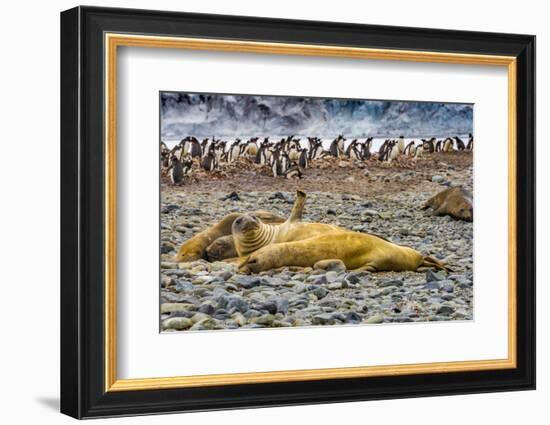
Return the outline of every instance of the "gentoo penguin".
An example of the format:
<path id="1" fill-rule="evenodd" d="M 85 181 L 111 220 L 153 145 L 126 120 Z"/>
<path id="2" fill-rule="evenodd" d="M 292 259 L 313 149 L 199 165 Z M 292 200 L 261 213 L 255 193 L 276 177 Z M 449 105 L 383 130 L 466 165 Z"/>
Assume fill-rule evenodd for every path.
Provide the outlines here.
<path id="1" fill-rule="evenodd" d="M 339 150 L 338 145 L 339 141 L 338 139 L 334 139 L 331 143 L 329 150 L 330 154 L 335 157 L 339 157 Z"/>
<path id="2" fill-rule="evenodd" d="M 435 145 L 435 152 L 438 152 L 442 151 L 442 146 L 443 142 L 442 140 L 438 140 L 436 144 Z"/>
<path id="3" fill-rule="evenodd" d="M 387 159 L 387 155 L 389 150 L 390 140 L 388 139 L 386 139 L 382 145 L 380 147 L 378 151 L 378 158 L 380 161 L 384 161 Z"/>
<path id="4" fill-rule="evenodd" d="M 464 142 L 459 138 L 461 137 L 455 136 L 454 138 L 456 142 L 456 147 L 458 151 L 462 151 L 465 150 L 465 146 Z"/>
<path id="5" fill-rule="evenodd" d="M 366 160 L 370 159 L 371 155 L 371 151 L 370 151 L 373 138 L 369 136 L 366 140 L 361 146 L 361 156 L 363 160 Z"/>
<path id="6" fill-rule="evenodd" d="M 399 154 L 402 154 L 404 152 L 405 148 L 405 143 L 404 136 L 400 135 L 402 136 L 399 136 L 398 146 L 398 150 Z"/>
<path id="7" fill-rule="evenodd" d="M 454 140 L 449 137 L 445 139 L 443 143 L 442 150 L 444 152 L 452 152 L 454 149 Z"/>
<path id="8" fill-rule="evenodd" d="M 183 176 L 188 176 L 191 174 L 193 161 L 191 157 L 192 156 L 187 155 L 183 158 L 182 165 Z"/>
<path id="9" fill-rule="evenodd" d="M 351 144 L 351 150 L 349 151 L 349 155 L 350 159 L 357 161 L 359 161 L 363 159 L 360 148 L 359 147 L 357 144 L 356 139 L 355 141 L 356 143 L 352 146 Z"/>
<path id="10" fill-rule="evenodd" d="M 216 156 L 212 150 L 210 150 L 210 151 L 203 159 L 201 163 L 202 168 L 207 171 L 212 171 L 216 170 L 218 166 Z"/>
<path id="11" fill-rule="evenodd" d="M 206 138 L 201 142 L 201 149 L 203 153 L 207 152 L 207 149 L 209 140 L 210 139 Z M 213 138 L 212 138 L 213 140 L 215 139 Z"/>
<path id="12" fill-rule="evenodd" d="M 160 159 L 162 168 L 166 169 L 169 167 L 170 161 L 170 150 L 164 142 L 160 142 Z"/>
<path id="13" fill-rule="evenodd" d="M 357 143 L 357 139 L 354 139 L 348 146 L 345 151 L 345 155 L 349 158 L 352 153 L 353 148 L 354 149 L 358 142 Z"/>
<path id="14" fill-rule="evenodd" d="M 241 146 L 240 148 L 241 139 L 235 139 L 235 140 L 229 149 L 229 151 L 227 157 L 227 161 L 230 165 L 233 161 L 236 161 L 239 157 Z"/>
<path id="15" fill-rule="evenodd" d="M 192 158 L 202 158 L 202 149 L 200 144 L 196 138 L 191 136 L 189 136 L 185 138 L 180 142 L 183 148 L 182 152 L 182 156 L 188 152 Z"/>
<path id="16" fill-rule="evenodd" d="M 309 156 L 310 161 L 312 161 L 320 158 L 321 154 L 323 150 L 322 145 L 322 141 L 320 140 L 314 140 L 312 143 L 312 147 L 310 147 Z"/>
<path id="17" fill-rule="evenodd" d="M 173 154 L 170 160 L 170 166 L 169 168 L 171 181 L 173 185 L 179 184 L 182 182 L 184 174 L 182 164 L 178 158 L 174 155 Z"/>
<path id="18" fill-rule="evenodd" d="M 309 167 L 309 163 L 308 150 L 305 148 L 301 148 L 300 151 L 298 162 L 298 164 L 300 167 L 305 169 Z"/>
<path id="19" fill-rule="evenodd" d="M 469 133 L 469 141 L 468 141 L 466 149 L 469 150 L 473 150 L 473 145 L 474 139 L 472 133 Z"/>
<path id="20" fill-rule="evenodd" d="M 245 143 L 240 144 L 240 147 L 238 156 L 241 156 L 245 154 L 248 147 L 248 142 L 243 142 Z"/>
<path id="21" fill-rule="evenodd" d="M 281 176 L 286 172 L 290 165 L 290 161 L 287 154 L 279 149 L 273 151 L 271 159 L 271 167 L 274 177 Z"/>
<path id="22" fill-rule="evenodd" d="M 314 148 L 316 144 L 317 138 L 311 137 L 307 137 L 308 145 L 310 153 Z"/>
<path id="23" fill-rule="evenodd" d="M 421 158 L 424 150 L 424 146 L 421 144 L 414 148 L 413 154 L 415 158 Z"/>
<path id="24" fill-rule="evenodd" d="M 224 141 L 219 141 L 214 148 L 214 153 L 216 158 L 216 162 L 217 166 L 219 165 L 225 153 L 226 142 Z"/>
<path id="25" fill-rule="evenodd" d="M 289 158 L 293 161 L 297 161 L 300 155 L 300 152 L 301 148 L 299 143 L 299 139 L 293 139 L 289 145 L 288 154 Z"/>
<path id="26" fill-rule="evenodd" d="M 408 143 L 402 153 L 405 155 L 409 156 L 413 156 L 415 153 L 415 143 L 416 142 L 412 141 Z"/>
<path id="27" fill-rule="evenodd" d="M 267 163 L 268 158 L 267 156 L 268 148 L 269 144 L 267 142 L 266 144 L 262 143 L 262 144 L 258 150 L 258 151 L 255 158 L 255 163 L 263 165 Z"/>
<path id="28" fill-rule="evenodd" d="M 295 164 L 294 164 L 286 170 L 284 174 L 286 179 L 295 178 L 301 179 L 302 175 L 302 173 L 299 166 Z"/>
<path id="29" fill-rule="evenodd" d="M 391 162 L 396 159 L 400 154 L 398 145 L 400 144 L 396 141 L 393 141 L 389 143 L 389 148 L 387 152 L 387 162 Z"/>
<path id="30" fill-rule="evenodd" d="M 246 145 L 246 151 L 247 155 L 254 157 L 256 156 L 258 149 L 257 140 L 259 139 L 256 137 L 249 139 L 249 140 Z"/>
<path id="31" fill-rule="evenodd" d="M 422 145 L 425 152 L 427 152 L 431 153 L 435 152 L 435 148 L 434 144 L 435 138 L 431 138 L 430 140 L 422 139 Z"/>

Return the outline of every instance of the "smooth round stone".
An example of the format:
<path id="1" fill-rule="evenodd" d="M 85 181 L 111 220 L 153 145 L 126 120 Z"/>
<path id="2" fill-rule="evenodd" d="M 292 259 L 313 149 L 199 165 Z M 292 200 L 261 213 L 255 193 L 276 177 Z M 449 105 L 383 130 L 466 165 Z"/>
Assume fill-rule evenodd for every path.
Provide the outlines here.
<path id="1" fill-rule="evenodd" d="M 446 316 L 450 315 L 455 312 L 455 307 L 454 307 L 450 305 L 444 305 L 446 304 L 442 305 L 437 309 L 437 314 L 440 315 L 446 315 Z"/>
<path id="2" fill-rule="evenodd" d="M 169 318 L 163 321 L 162 325 L 163 329 L 167 329 L 184 330 L 190 328 L 193 324 L 193 323 L 189 318 L 181 317 L 176 317 L 172 318 Z"/>
<path id="3" fill-rule="evenodd" d="M 224 308 L 225 310 L 233 312 L 238 311 L 242 313 L 246 312 L 249 308 L 248 302 L 238 295 L 232 295 L 228 296 L 224 296 L 219 298 L 218 303 L 219 308 Z"/>
<path id="4" fill-rule="evenodd" d="M 163 313 L 169 313 L 181 311 L 188 311 L 192 309 L 196 309 L 196 308 L 193 304 L 183 303 L 162 303 L 160 309 L 162 314 Z"/>
<path id="5" fill-rule="evenodd" d="M 211 317 L 205 313 L 199 312 L 195 314 L 194 314 L 191 319 L 193 323 L 197 323 L 207 319 Z"/>
<path id="6" fill-rule="evenodd" d="M 237 312 L 232 315 L 231 318 L 238 326 L 242 326 L 241 327 L 246 325 L 247 321 L 243 314 Z"/>
<path id="7" fill-rule="evenodd" d="M 325 274 L 326 281 L 330 283 L 336 281 L 338 278 L 338 273 L 335 271 L 330 271 Z"/>
<path id="8" fill-rule="evenodd" d="M 237 284 L 244 288 L 248 289 L 253 288 L 260 285 L 261 283 L 261 279 L 257 277 L 251 276 L 240 276 L 236 278 L 236 280 Z"/>
<path id="9" fill-rule="evenodd" d="M 271 325 L 273 327 L 289 327 L 293 326 L 289 323 L 281 320 L 274 320 Z"/>
<path id="10" fill-rule="evenodd" d="M 254 322 L 255 324 L 267 326 L 272 324 L 275 319 L 275 316 L 272 314 L 266 314 L 257 318 Z"/>
<path id="11" fill-rule="evenodd" d="M 162 275 L 161 278 L 161 284 L 163 287 L 167 287 L 172 285 L 174 281 L 173 278 L 170 277 L 165 275 Z"/>
<path id="12" fill-rule="evenodd" d="M 321 286 L 317 286 L 312 292 L 315 297 L 319 300 L 323 299 L 329 292 L 327 289 Z"/>
<path id="13" fill-rule="evenodd" d="M 384 280 L 386 281 L 381 281 L 377 283 L 377 286 L 382 288 L 387 287 L 393 286 L 394 287 L 400 287 L 404 285 L 403 281 L 401 280 Z"/>
<path id="14" fill-rule="evenodd" d="M 216 310 L 216 303 L 213 301 L 207 301 L 200 305 L 199 309 L 198 307 L 198 312 L 203 313 L 208 315 L 212 315 Z"/>
<path id="15" fill-rule="evenodd" d="M 268 299 L 268 300 L 264 302 L 257 306 L 257 309 L 261 311 L 266 311 L 271 314 L 275 314 L 276 313 L 278 309 L 277 302 L 275 299 Z"/>
<path id="16" fill-rule="evenodd" d="M 226 268 L 227 264 L 222 262 L 215 262 L 211 263 L 211 271 L 215 271 L 226 270 Z"/>
<path id="17" fill-rule="evenodd" d="M 246 318 L 250 319 L 261 316 L 262 313 L 259 311 L 255 309 L 249 309 L 244 315 Z"/>
<path id="18" fill-rule="evenodd" d="M 333 313 L 321 313 L 323 314 L 318 314 L 313 317 L 312 320 L 312 324 L 315 325 L 329 325 L 334 324 L 336 320 L 335 319 Z"/>
<path id="19" fill-rule="evenodd" d="M 330 283 L 327 287 L 328 289 L 333 290 L 342 289 L 343 287 L 343 282 L 339 281 L 338 281 Z"/>
<path id="20" fill-rule="evenodd" d="M 366 319 L 364 323 L 371 324 L 376 324 L 383 323 L 384 319 L 383 315 L 377 314 Z"/>
<path id="21" fill-rule="evenodd" d="M 361 323 L 362 319 L 362 318 L 358 313 L 351 311 L 353 312 L 349 312 L 345 315 L 344 320 L 347 323 L 353 324 L 357 324 Z"/>
<path id="22" fill-rule="evenodd" d="M 207 284 L 214 281 L 215 279 L 216 278 L 208 275 L 202 275 L 204 276 L 200 276 L 193 280 L 192 283 L 195 285 L 200 285 Z"/>
<path id="23" fill-rule="evenodd" d="M 223 327 L 220 321 L 216 319 L 212 318 L 207 318 L 193 324 L 193 326 L 189 329 L 192 330 L 207 330 L 222 329 Z"/>

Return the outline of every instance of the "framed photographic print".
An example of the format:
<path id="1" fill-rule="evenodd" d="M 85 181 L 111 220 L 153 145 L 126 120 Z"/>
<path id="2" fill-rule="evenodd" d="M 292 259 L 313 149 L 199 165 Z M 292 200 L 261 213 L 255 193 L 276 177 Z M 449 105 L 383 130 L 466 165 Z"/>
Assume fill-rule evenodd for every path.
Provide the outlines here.
<path id="1" fill-rule="evenodd" d="M 535 235 L 534 36 L 121 9 L 78 7 L 61 13 L 61 176 L 62 204 L 61 361 L 61 412 L 80 418 L 533 389 L 535 385 Z"/>

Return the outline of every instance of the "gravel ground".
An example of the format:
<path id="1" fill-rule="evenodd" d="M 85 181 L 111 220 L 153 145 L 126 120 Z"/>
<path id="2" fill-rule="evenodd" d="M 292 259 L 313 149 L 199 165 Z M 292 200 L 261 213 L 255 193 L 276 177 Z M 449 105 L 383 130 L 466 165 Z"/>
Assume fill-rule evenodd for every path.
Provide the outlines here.
<path id="1" fill-rule="evenodd" d="M 433 217 L 430 210 L 423 211 L 419 208 L 427 199 L 449 186 L 460 184 L 472 190 L 471 153 L 434 154 L 416 163 L 389 167 L 375 163 L 355 163 L 331 160 L 307 170 L 302 180 L 276 179 L 249 164 L 211 175 L 198 172 L 184 186 L 174 187 L 163 181 L 161 191 L 161 244 L 160 303 L 161 327 L 164 332 L 174 332 L 202 330 L 430 321 L 471 320 L 473 316 L 473 224 L 448 217 Z M 368 273 L 339 270 L 327 271 L 308 268 L 285 268 L 252 275 L 238 274 L 234 264 L 226 262 L 209 262 L 202 260 L 189 263 L 172 263 L 173 256 L 181 243 L 214 223 L 230 212 L 241 212 L 262 209 L 288 217 L 294 200 L 294 191 L 299 188 L 307 192 L 304 220 L 336 224 L 355 231 L 373 233 L 447 262 L 454 272 L 433 271 Z M 229 197 L 234 190 L 238 196 Z"/>

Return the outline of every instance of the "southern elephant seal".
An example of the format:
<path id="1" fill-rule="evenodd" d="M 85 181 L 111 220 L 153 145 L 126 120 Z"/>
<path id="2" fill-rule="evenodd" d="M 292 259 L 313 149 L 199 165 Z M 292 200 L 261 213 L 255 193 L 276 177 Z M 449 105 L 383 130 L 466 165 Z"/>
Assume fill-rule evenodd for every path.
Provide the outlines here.
<path id="1" fill-rule="evenodd" d="M 238 255 L 232 235 L 226 235 L 228 236 L 223 236 L 216 239 L 206 248 L 206 259 L 211 262 L 216 261 L 220 261 L 232 258 L 238 257 Z"/>
<path id="2" fill-rule="evenodd" d="M 185 262 L 194 261 L 200 259 L 207 259 L 207 248 L 219 238 L 230 235 L 233 222 L 243 214 L 239 213 L 233 213 L 226 216 L 220 221 L 214 225 L 200 232 L 182 244 L 174 258 L 175 262 Z M 261 221 L 267 223 L 283 223 L 285 219 L 277 215 L 264 211 L 257 211 L 253 214 Z M 214 246 L 212 251 L 214 253 Z"/>
<path id="3" fill-rule="evenodd" d="M 423 205 L 422 209 L 433 208 L 433 216 L 438 216 L 449 215 L 454 218 L 466 221 L 473 221 L 473 198 L 471 192 L 461 187 L 454 187 L 443 190 L 431 198 Z"/>
<path id="4" fill-rule="evenodd" d="M 419 252 L 411 248 L 395 244 L 377 236 L 349 231 L 340 231 L 321 235 L 302 240 L 268 245 L 253 253 L 240 264 L 239 270 L 244 273 L 257 273 L 268 270 L 287 266 L 311 267 L 324 260 L 341 260 L 349 270 L 364 270 L 373 272 L 384 271 L 415 271 L 420 267 L 433 267 L 438 269 L 451 270 L 437 260 L 430 257 L 425 257 Z"/>
<path id="5" fill-rule="evenodd" d="M 276 225 L 268 224 L 264 222 L 254 214 L 244 214 L 238 217 L 232 224 L 232 234 L 236 249 L 239 256 L 245 256 L 267 245 L 300 240 L 329 232 L 344 231 L 337 226 L 321 223 L 300 222 L 302 215 L 306 197 L 305 193 L 298 191 L 292 211 L 288 219 L 284 223 Z"/>

